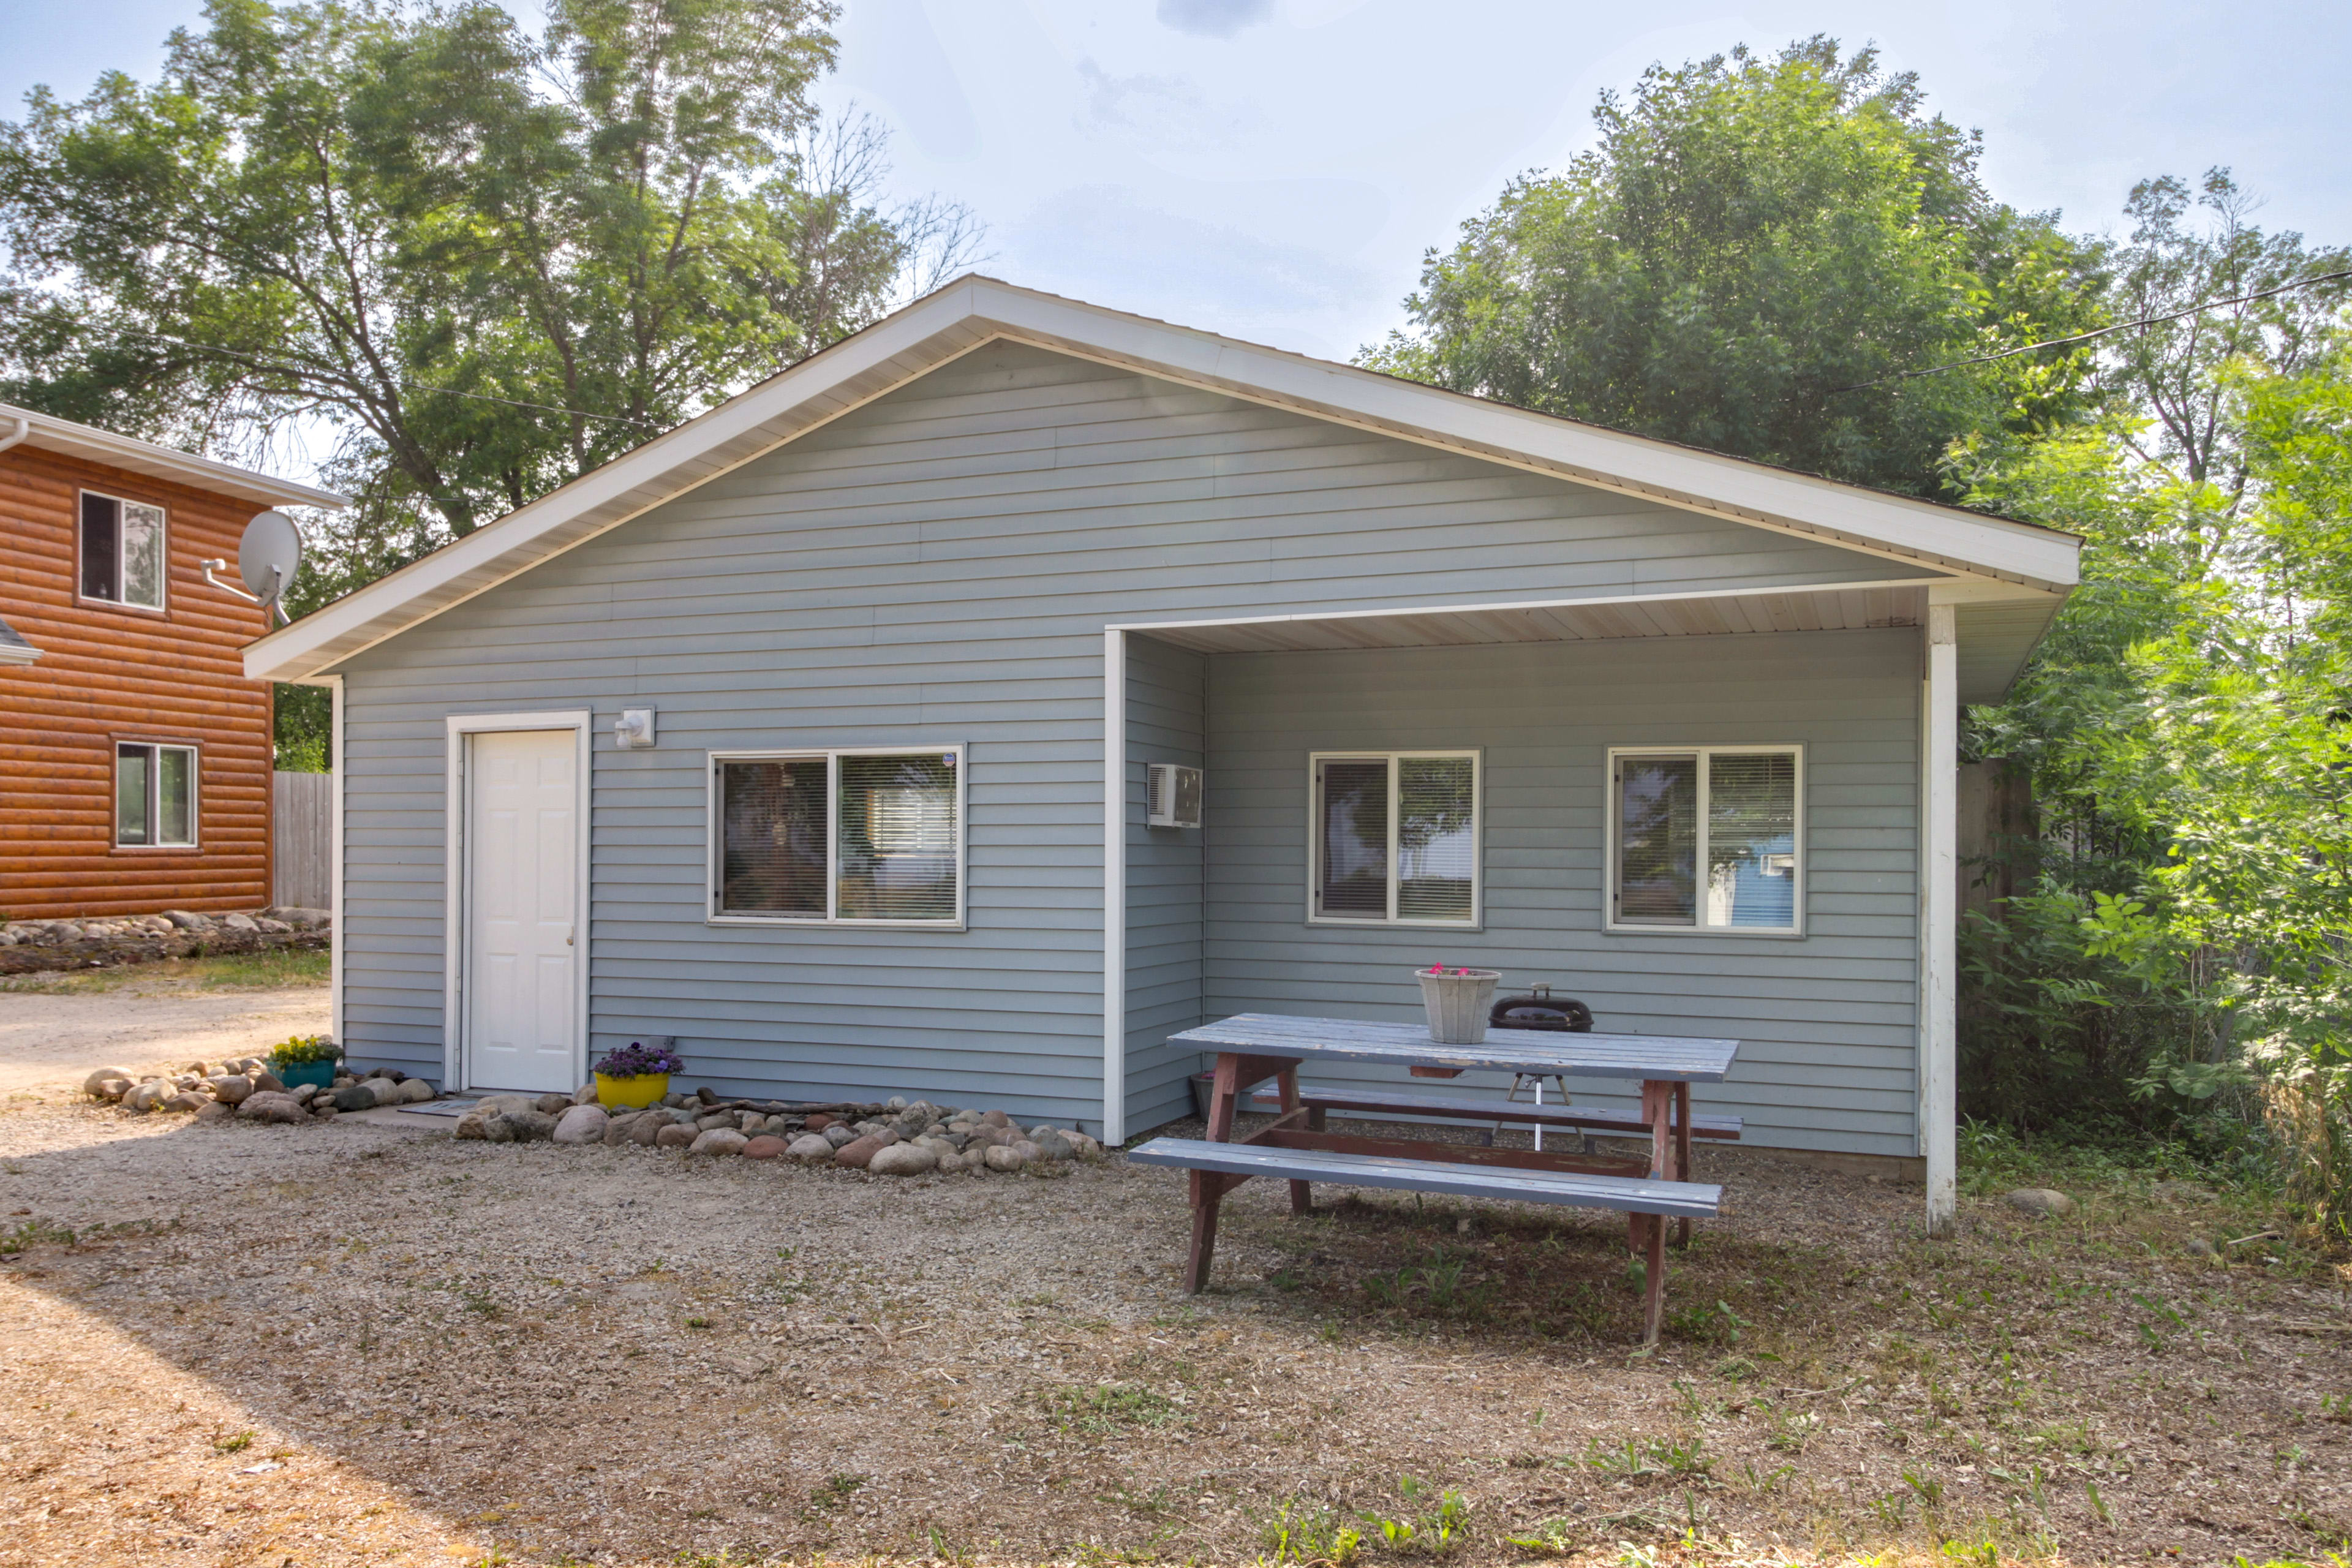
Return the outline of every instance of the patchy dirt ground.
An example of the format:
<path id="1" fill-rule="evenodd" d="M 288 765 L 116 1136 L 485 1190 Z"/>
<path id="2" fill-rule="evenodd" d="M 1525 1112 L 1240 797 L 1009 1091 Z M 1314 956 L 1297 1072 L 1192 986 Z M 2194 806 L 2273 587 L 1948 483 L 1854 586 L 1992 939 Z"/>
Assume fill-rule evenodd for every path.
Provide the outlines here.
<path id="1" fill-rule="evenodd" d="M 1917 1238 L 1918 1193 L 1746 1153 L 1706 1154 L 1734 1205 L 1673 1268 L 1668 1342 L 1641 1356 L 1622 1228 L 1593 1215 L 1336 1195 L 1303 1222 L 1263 1183 L 1230 1199 L 1213 1291 L 1189 1301 L 1173 1286 L 1185 1226 L 1181 1177 L 1116 1163 L 1057 1177 L 888 1179 L 630 1150 L 453 1142 L 427 1119 L 207 1129 L 39 1098 L 0 1118 L 0 1564 L 693 1563 L 888 1557 L 994 1562 L 1510 1562 L 1961 1560 L 2256 1562 L 2342 1549 L 2352 1515 L 2352 1320 L 2331 1271 L 2262 1241 L 2199 1259 L 2183 1244 L 2243 1237 L 2261 1218 L 2188 1192 L 2118 1186 L 2058 1222 L 1971 1200 L 1958 1243 Z"/>
<path id="2" fill-rule="evenodd" d="M 101 974 L 25 977 L 0 994 L 0 1095 L 53 1087 L 76 1087 L 92 1070 L 108 1064 L 148 1070 L 263 1052 L 292 1035 L 325 1032 L 329 1028 L 330 995 L 324 984 L 214 988 L 218 972 L 235 967 L 226 962 L 153 964 Z"/>

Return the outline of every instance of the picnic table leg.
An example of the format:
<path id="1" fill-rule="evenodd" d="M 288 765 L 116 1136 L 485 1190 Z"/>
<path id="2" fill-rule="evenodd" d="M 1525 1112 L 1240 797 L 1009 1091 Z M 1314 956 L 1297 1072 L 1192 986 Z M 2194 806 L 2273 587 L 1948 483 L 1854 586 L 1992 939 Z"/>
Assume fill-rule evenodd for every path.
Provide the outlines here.
<path id="1" fill-rule="evenodd" d="M 1230 1140 L 1239 1089 L 1240 1058 L 1235 1053 L 1227 1052 L 1219 1054 L 1213 1077 L 1210 1110 L 1204 1137 L 1213 1142 L 1226 1142 Z"/>
<path id="2" fill-rule="evenodd" d="M 1691 1180 L 1691 1111 L 1688 1082 L 1676 1082 L 1674 1087 L 1675 1156 L 1674 1179 L 1685 1182 Z M 1675 1246 L 1685 1250 L 1690 1244 L 1691 1220 L 1687 1215 L 1677 1219 Z"/>
<path id="3" fill-rule="evenodd" d="M 1223 1186 L 1221 1179 L 1212 1173 L 1194 1169 L 1190 1174 L 1191 1195 L 1193 1211 L 1193 1226 L 1183 1280 L 1186 1294 L 1198 1294 L 1205 1289 L 1213 1258 Z"/>
<path id="4" fill-rule="evenodd" d="M 1643 1343 L 1646 1346 L 1657 1343 L 1662 1325 L 1664 1288 L 1665 1273 L 1665 1222 L 1663 1216 L 1644 1216 L 1647 1220 L 1645 1270 L 1645 1292 Z"/>
<path id="5" fill-rule="evenodd" d="M 1277 1093 L 1282 1112 L 1287 1114 L 1299 1109 L 1300 1091 L 1298 1088 L 1296 1066 L 1277 1073 L 1276 1077 Z M 1292 1181 L 1288 1184 L 1291 1212 L 1295 1215 L 1311 1213 L 1311 1184 L 1305 1181 Z"/>
<path id="6" fill-rule="evenodd" d="M 1675 1179 L 1671 1173 L 1672 1147 L 1668 1125 L 1672 1087 L 1669 1081 L 1643 1080 L 1642 1091 L 1643 1121 L 1649 1126 L 1653 1146 L 1649 1175 L 1654 1180 Z M 1643 1253 L 1654 1241 L 1649 1215 L 1629 1215 L 1629 1252 Z"/>

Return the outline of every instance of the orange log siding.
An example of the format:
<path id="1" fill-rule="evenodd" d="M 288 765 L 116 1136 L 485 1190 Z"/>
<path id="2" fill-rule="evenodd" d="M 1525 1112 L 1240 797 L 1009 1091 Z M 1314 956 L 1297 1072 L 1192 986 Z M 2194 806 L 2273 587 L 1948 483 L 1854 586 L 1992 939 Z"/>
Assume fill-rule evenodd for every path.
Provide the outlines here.
<path id="1" fill-rule="evenodd" d="M 265 630 L 262 611 L 205 582 L 199 562 L 217 556 L 235 562 L 243 528 L 262 504 L 160 480 L 56 452 L 22 446 L 0 453 L 0 535 L 8 546 L 0 568 L 0 616 L 43 653 L 36 663 L 0 668 L 0 912 L 16 919 L 261 907 L 270 901 L 272 750 L 271 687 L 242 677 L 240 648 Z M 84 489 L 165 509 L 168 580 L 162 614 L 78 599 L 79 493 Z M 113 842 L 113 746 L 119 740 L 192 743 L 199 747 L 197 849 L 119 848 Z"/>

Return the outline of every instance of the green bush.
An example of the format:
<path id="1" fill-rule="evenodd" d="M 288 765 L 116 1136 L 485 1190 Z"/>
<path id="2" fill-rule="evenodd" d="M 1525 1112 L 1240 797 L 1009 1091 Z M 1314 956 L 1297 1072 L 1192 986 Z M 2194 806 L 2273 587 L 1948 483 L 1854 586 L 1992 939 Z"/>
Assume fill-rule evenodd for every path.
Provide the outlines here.
<path id="1" fill-rule="evenodd" d="M 339 1045 L 326 1036 L 292 1037 L 272 1049 L 268 1061 L 275 1068 L 290 1068 L 340 1060 L 341 1054 Z"/>

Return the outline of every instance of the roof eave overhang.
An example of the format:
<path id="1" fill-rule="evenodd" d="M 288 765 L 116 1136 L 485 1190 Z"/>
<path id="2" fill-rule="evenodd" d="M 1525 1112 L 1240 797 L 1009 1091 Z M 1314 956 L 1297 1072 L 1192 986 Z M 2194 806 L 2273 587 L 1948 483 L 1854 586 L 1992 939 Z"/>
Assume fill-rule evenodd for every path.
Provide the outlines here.
<path id="1" fill-rule="evenodd" d="M 300 682 L 646 510 L 758 458 L 989 342 L 1012 340 L 1639 498 L 2018 588 L 2027 595 L 2062 591 L 2076 580 L 2074 537 L 1601 429 L 977 278 L 964 279 L 462 540 L 247 647 L 248 677 Z"/>
<path id="2" fill-rule="evenodd" d="M 193 489 L 268 505 L 299 505 L 339 510 L 351 504 L 348 497 L 191 454 L 11 405 L 0 405 L 0 420 L 23 432 L 23 447 L 98 463 Z"/>

